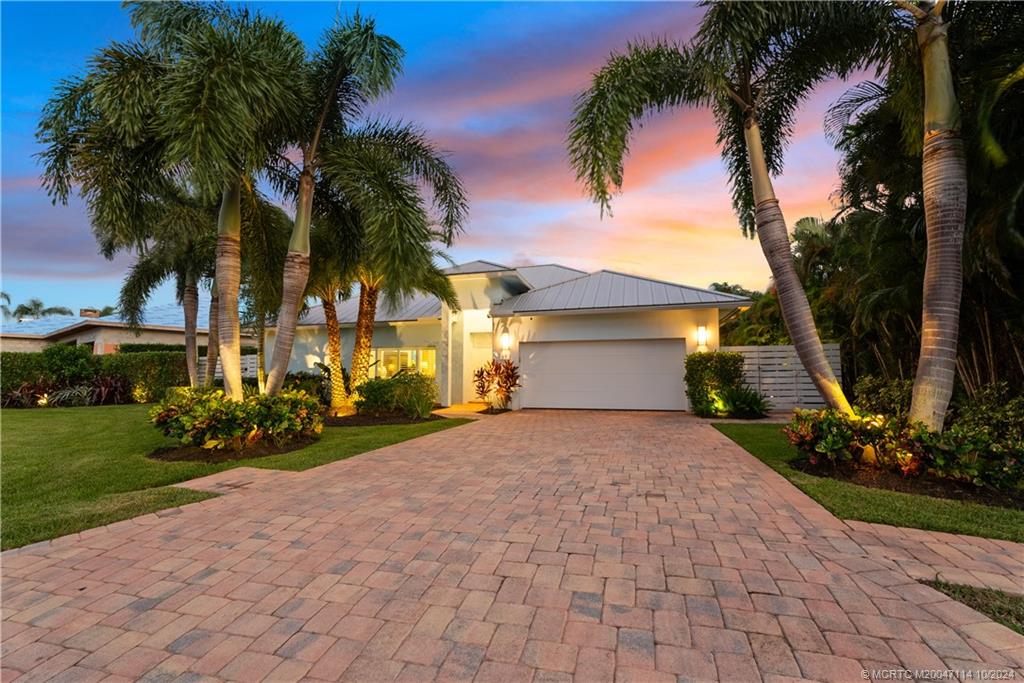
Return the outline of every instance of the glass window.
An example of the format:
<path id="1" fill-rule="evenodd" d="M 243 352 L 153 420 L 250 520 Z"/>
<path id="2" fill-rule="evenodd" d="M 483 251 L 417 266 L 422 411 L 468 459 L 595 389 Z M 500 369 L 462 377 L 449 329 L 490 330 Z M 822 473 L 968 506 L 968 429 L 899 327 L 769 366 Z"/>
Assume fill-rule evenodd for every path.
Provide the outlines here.
<path id="1" fill-rule="evenodd" d="M 410 372 L 417 372 L 433 378 L 436 372 L 436 350 L 432 348 L 383 348 L 373 350 L 374 363 L 371 369 L 371 376 L 379 378 L 386 378 L 391 377 L 401 371 Z"/>

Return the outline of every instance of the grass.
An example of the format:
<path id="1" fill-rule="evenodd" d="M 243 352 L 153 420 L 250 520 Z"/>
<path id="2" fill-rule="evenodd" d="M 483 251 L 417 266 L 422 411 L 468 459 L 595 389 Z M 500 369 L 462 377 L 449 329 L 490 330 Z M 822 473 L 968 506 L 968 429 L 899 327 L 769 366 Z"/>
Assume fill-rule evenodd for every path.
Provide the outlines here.
<path id="1" fill-rule="evenodd" d="M 176 445 L 148 422 L 148 405 L 6 410 L 0 412 L 3 457 L 0 465 L 3 549 L 12 548 L 167 508 L 207 499 L 213 494 L 168 486 L 179 482 L 241 466 L 300 471 L 465 423 L 467 420 L 441 420 L 415 424 L 356 427 L 325 427 L 321 440 L 303 449 L 284 454 L 218 464 L 156 461 L 145 456 L 158 447 Z"/>
<path id="2" fill-rule="evenodd" d="M 952 584 L 940 581 L 922 581 L 927 585 L 987 616 L 993 620 L 1019 633 L 1024 635 L 1024 596 L 1015 595 L 996 590 L 969 586 Z"/>
<path id="3" fill-rule="evenodd" d="M 715 424 L 717 429 L 784 477 L 839 518 L 930 530 L 1024 542 L 1024 511 L 866 487 L 843 481 L 811 475 L 794 468 L 789 464 L 799 456 L 796 449 L 788 442 L 779 425 L 761 424 Z"/>

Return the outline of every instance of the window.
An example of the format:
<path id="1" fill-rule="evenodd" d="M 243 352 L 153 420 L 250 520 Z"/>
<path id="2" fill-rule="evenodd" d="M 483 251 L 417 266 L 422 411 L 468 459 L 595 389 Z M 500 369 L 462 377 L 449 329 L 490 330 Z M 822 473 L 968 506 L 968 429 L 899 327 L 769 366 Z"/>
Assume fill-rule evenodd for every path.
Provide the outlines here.
<path id="1" fill-rule="evenodd" d="M 371 368 L 371 376 L 378 378 L 388 378 L 403 370 L 407 372 L 417 372 L 430 377 L 434 377 L 436 372 L 436 350 L 432 348 L 382 348 L 373 350 L 373 364 Z"/>

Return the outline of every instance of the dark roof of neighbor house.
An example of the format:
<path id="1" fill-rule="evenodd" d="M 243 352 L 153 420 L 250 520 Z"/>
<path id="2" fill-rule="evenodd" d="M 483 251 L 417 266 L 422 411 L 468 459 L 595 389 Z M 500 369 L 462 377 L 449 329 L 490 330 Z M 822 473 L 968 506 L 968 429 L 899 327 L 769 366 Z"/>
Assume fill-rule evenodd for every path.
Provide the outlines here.
<path id="1" fill-rule="evenodd" d="M 374 322 L 381 323 L 406 322 L 424 319 L 439 319 L 441 315 L 441 301 L 433 295 L 419 295 L 407 299 L 395 309 L 390 309 L 382 296 L 378 301 Z M 343 325 L 355 324 L 358 314 L 358 295 L 337 303 L 336 307 L 339 323 Z M 322 306 L 316 306 L 308 309 L 297 323 L 302 326 L 316 326 L 325 324 L 325 318 Z"/>
<path id="2" fill-rule="evenodd" d="M 73 316 L 53 316 L 19 322 L 5 321 L 2 326 L 2 336 L 9 337 L 43 339 L 62 336 L 76 330 L 91 327 L 127 327 L 127 323 L 118 312 L 111 315 L 96 318 Z M 180 304 L 165 304 L 149 307 L 144 310 L 143 321 L 140 329 L 147 330 L 175 331 L 184 329 L 184 310 Z M 199 306 L 197 331 L 205 333 L 208 326 L 209 300 L 200 299 Z"/>
<path id="3" fill-rule="evenodd" d="M 502 316 L 526 313 L 547 313 L 575 311 L 600 311 L 643 308 L 662 308 L 667 309 L 711 307 L 728 308 L 749 305 L 750 301 L 740 296 L 607 270 L 602 270 L 511 297 L 492 307 L 492 314 Z"/>

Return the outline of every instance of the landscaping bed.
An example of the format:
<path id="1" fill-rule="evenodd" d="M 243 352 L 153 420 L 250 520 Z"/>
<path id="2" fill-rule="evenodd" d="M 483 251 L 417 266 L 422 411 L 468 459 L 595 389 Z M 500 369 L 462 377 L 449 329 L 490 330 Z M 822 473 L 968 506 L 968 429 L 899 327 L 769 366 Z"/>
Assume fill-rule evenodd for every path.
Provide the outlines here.
<path id="1" fill-rule="evenodd" d="M 1024 496 L 1010 492 L 1001 492 L 954 480 L 936 478 L 925 475 L 910 477 L 894 472 L 876 468 L 858 467 L 842 464 L 833 467 L 826 465 L 813 465 L 806 461 L 797 459 L 790 464 L 793 468 L 813 476 L 838 480 L 865 487 L 988 505 L 1024 510 Z"/>

